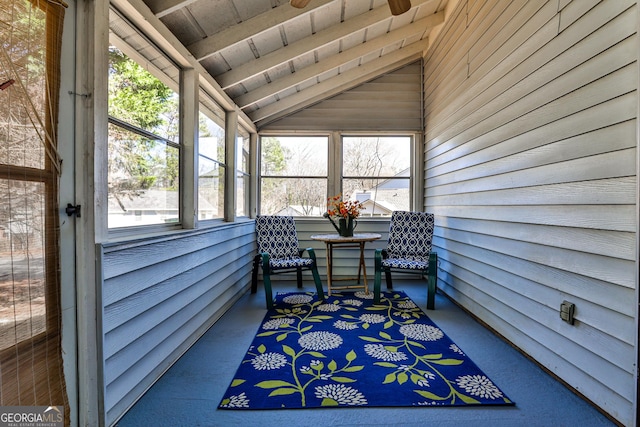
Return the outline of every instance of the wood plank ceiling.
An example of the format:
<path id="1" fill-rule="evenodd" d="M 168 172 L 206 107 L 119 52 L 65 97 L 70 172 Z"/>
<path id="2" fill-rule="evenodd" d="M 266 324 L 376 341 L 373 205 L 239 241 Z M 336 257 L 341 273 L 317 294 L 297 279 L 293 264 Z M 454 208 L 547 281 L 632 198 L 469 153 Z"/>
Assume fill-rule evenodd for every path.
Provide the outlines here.
<path id="1" fill-rule="evenodd" d="M 392 16 L 386 0 L 313 0 L 303 9 L 293 8 L 287 0 L 144 0 L 149 9 L 186 48 L 255 124 L 257 128 L 419 59 L 428 45 L 425 41 L 434 28 L 443 23 L 446 0 L 411 0 L 412 8 L 404 14 Z"/>

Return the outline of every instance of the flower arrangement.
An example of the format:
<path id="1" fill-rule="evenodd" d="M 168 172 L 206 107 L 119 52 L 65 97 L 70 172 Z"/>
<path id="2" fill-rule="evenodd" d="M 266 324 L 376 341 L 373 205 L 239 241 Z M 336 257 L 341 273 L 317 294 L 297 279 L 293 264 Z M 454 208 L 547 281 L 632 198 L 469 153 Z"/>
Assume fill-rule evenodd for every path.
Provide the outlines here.
<path id="1" fill-rule="evenodd" d="M 360 202 L 354 201 L 344 201 L 341 194 L 328 198 L 327 208 L 328 206 L 327 215 L 329 217 L 333 217 L 338 219 L 342 218 L 347 219 L 357 219 L 360 215 L 363 206 Z"/>

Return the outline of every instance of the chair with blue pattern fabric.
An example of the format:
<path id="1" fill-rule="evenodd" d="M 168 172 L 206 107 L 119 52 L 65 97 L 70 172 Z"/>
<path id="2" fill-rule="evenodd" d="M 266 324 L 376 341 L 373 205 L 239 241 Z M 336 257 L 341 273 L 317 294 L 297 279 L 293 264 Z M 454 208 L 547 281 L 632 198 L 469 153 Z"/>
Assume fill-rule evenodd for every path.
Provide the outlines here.
<path id="1" fill-rule="evenodd" d="M 267 306 L 268 310 L 273 308 L 273 299 L 271 279 L 271 275 L 288 272 L 296 272 L 298 287 L 302 287 L 302 270 L 311 270 L 315 283 L 319 300 L 324 300 L 324 294 L 321 280 L 318 273 L 315 253 L 313 248 L 300 249 L 294 219 L 290 216 L 265 216 L 256 217 L 256 229 L 258 253 L 254 260 L 252 280 L 252 293 L 257 292 L 257 275 L 258 265 L 262 266 Z M 308 257 L 301 257 L 306 250 Z"/>
<path id="2" fill-rule="evenodd" d="M 375 257 L 374 303 L 379 303 L 381 295 L 381 276 L 384 271 L 387 288 L 392 289 L 391 271 L 415 272 L 428 277 L 427 309 L 434 309 L 435 303 L 435 296 L 437 289 L 437 253 L 431 250 L 434 227 L 434 215 L 423 212 L 393 211 L 391 218 L 388 243 L 386 249 L 376 249 Z"/>

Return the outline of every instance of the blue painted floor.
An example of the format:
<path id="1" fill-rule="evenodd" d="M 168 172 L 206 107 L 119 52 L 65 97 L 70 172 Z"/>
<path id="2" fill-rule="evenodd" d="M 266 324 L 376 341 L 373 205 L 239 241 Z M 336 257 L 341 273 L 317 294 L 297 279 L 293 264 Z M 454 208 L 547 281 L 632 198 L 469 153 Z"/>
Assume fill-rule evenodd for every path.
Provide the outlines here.
<path id="1" fill-rule="evenodd" d="M 592 406 L 550 376 L 504 341 L 482 326 L 441 294 L 436 296 L 436 311 L 425 311 L 437 324 L 517 405 L 510 407 L 482 407 L 354 408 L 248 411 L 218 410 L 217 407 L 236 370 L 251 342 L 266 312 L 264 292 L 260 289 L 256 295 L 246 294 L 117 422 L 119 427 L 235 426 L 284 427 L 325 426 L 426 426 L 450 427 L 481 426 L 502 427 L 572 427 L 611 426 L 615 425 Z M 419 281 L 397 282 L 393 288 L 405 291 L 420 307 L 426 307 L 426 284 Z M 287 292 L 296 290 L 295 285 L 275 285 L 275 291 Z M 304 290 L 314 291 L 313 284 L 307 283 Z"/>

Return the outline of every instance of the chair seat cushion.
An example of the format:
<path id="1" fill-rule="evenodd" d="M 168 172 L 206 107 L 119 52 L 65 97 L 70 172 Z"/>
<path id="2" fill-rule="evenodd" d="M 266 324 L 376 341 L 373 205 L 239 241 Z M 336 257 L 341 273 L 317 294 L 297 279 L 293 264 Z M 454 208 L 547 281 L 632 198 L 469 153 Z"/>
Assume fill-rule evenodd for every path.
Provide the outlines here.
<path id="1" fill-rule="evenodd" d="M 382 261 L 382 266 L 386 268 L 393 268 L 413 270 L 428 270 L 428 261 L 415 260 L 411 259 L 397 258 L 388 258 L 383 260 Z"/>
<path id="2" fill-rule="evenodd" d="M 272 269 L 292 268 L 303 267 L 308 267 L 313 266 L 314 262 L 312 258 L 292 258 L 288 259 L 270 259 L 270 265 Z"/>

